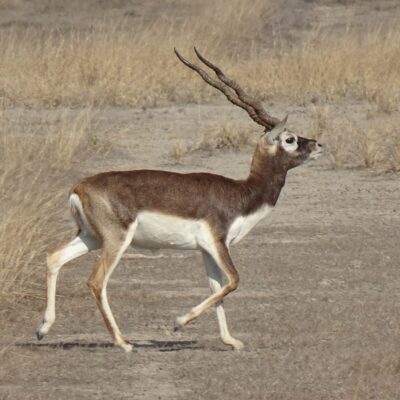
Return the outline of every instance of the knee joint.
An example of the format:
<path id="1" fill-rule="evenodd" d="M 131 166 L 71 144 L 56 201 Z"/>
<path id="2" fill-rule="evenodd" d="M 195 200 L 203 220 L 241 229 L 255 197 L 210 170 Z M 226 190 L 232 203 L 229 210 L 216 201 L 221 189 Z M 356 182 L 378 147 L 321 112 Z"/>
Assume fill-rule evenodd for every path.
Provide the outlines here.
<path id="1" fill-rule="evenodd" d="M 228 285 L 229 292 L 235 290 L 238 286 L 239 280 L 239 276 L 237 273 L 232 276 L 230 281 Z"/>

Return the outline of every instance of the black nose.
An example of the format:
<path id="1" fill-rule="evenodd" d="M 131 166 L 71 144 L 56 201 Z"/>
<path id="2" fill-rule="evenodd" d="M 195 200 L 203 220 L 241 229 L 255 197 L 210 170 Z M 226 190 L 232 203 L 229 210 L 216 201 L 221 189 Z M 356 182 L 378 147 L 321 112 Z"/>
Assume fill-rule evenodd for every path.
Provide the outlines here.
<path id="1" fill-rule="evenodd" d="M 317 142 L 317 147 L 321 149 L 322 147 L 323 149 L 323 145 Z"/>

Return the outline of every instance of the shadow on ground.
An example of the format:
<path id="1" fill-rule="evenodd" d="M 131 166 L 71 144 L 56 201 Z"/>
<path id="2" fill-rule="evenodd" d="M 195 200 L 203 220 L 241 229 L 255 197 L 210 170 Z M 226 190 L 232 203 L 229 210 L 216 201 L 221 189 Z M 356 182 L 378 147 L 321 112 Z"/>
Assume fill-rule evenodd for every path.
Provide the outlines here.
<path id="1" fill-rule="evenodd" d="M 35 350 L 42 348 L 69 350 L 76 348 L 83 349 L 112 348 L 117 347 L 113 343 L 107 342 L 82 342 L 76 341 L 66 342 L 60 341 L 62 342 L 42 343 L 28 342 L 16 343 L 15 346 Z M 189 349 L 196 350 L 203 349 L 203 347 L 198 345 L 196 341 L 164 341 L 151 340 L 147 341 L 134 342 L 134 350 L 147 349 L 156 350 L 162 352 L 167 352 L 185 350 Z"/>

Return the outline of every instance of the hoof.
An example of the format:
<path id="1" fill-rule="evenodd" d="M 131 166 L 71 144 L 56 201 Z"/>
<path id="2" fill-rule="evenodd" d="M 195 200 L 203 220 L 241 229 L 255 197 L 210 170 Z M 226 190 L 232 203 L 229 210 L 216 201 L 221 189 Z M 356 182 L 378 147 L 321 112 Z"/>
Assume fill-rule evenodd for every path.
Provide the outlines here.
<path id="1" fill-rule="evenodd" d="M 41 324 L 38 328 L 36 332 L 36 336 L 39 341 L 43 339 L 43 338 L 48 332 L 51 326 L 48 322 L 44 319 Z"/>
<path id="2" fill-rule="evenodd" d="M 127 353 L 128 353 L 132 352 L 133 348 L 133 343 L 132 345 L 129 341 L 126 341 L 117 343 L 114 344 L 120 347 Z"/>
<path id="3" fill-rule="evenodd" d="M 234 341 L 236 342 L 231 344 L 231 345 L 235 351 L 240 351 L 244 349 L 245 347 L 245 346 L 241 341 L 237 340 L 238 341 Z"/>
<path id="4" fill-rule="evenodd" d="M 128 353 L 132 352 L 133 348 L 133 345 L 129 343 L 125 344 L 121 345 L 121 346 L 126 353 Z"/>
<path id="5" fill-rule="evenodd" d="M 184 325 L 183 324 L 180 320 L 180 318 L 177 318 L 175 321 L 173 329 L 174 332 L 176 332 L 183 329 Z"/>
<path id="6" fill-rule="evenodd" d="M 45 334 L 40 331 L 40 329 L 36 331 L 36 336 L 39 341 L 42 340 L 45 335 Z"/>
<path id="7" fill-rule="evenodd" d="M 223 340 L 224 343 L 231 346 L 235 351 L 240 351 L 244 349 L 245 347 L 243 343 L 239 340 L 238 339 L 230 338 L 231 339 L 227 339 Z"/>

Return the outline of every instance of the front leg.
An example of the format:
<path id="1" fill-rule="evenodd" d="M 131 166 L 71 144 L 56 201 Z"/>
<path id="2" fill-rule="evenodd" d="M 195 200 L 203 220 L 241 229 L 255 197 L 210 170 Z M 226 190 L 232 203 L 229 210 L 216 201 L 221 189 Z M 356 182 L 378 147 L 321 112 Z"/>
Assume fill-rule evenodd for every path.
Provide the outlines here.
<path id="1" fill-rule="evenodd" d="M 215 305 L 217 317 L 221 338 L 224 343 L 232 346 L 236 350 L 240 350 L 244 347 L 243 343 L 239 340 L 231 336 L 228 327 L 226 319 L 225 311 L 223 305 L 223 300 Z M 210 287 L 213 293 L 220 291 L 223 284 L 222 272 L 211 256 L 207 253 L 203 251 L 203 258 L 209 282 Z"/>
<path id="2" fill-rule="evenodd" d="M 193 308 L 186 314 L 176 319 L 175 330 L 177 330 L 183 327 L 191 321 L 201 315 L 206 310 L 212 306 L 221 303 L 224 297 L 229 293 L 236 289 L 239 281 L 239 277 L 231 259 L 228 249 L 223 241 L 215 239 L 213 244 L 207 252 L 208 256 L 214 261 L 214 265 L 222 271 L 224 272 L 228 279 L 228 283 L 221 287 L 215 286 L 216 290 L 213 294 L 198 305 Z M 237 348 L 241 348 L 241 343 L 237 343 Z"/>

